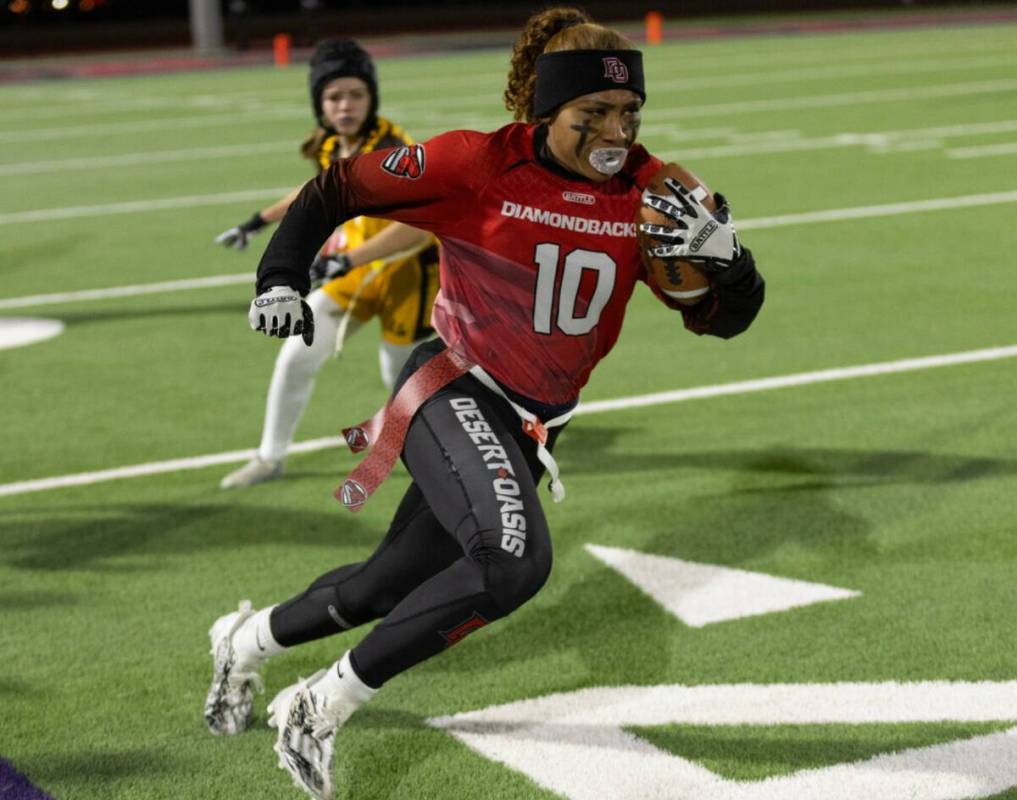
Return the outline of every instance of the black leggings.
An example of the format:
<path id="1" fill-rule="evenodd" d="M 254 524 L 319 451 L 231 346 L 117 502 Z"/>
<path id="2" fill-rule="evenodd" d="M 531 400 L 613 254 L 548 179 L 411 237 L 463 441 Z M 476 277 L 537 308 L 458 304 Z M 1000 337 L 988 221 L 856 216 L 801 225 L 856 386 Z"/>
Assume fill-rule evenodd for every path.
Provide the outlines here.
<path id="1" fill-rule="evenodd" d="M 369 560 L 341 567 L 320 577 L 302 594 L 276 607 L 270 619 L 273 636 L 283 646 L 291 646 L 383 619 L 350 654 L 356 671 L 367 684 L 377 688 L 393 676 L 451 646 L 471 632 L 512 612 L 535 594 L 547 580 L 551 566 L 551 541 L 536 486 L 543 472 L 533 441 L 522 432 L 520 420 L 509 404 L 466 374 L 433 395 L 415 415 L 405 440 L 403 459 L 413 479 L 402 500 L 386 535 Z M 439 340 L 425 343 L 415 350 L 396 387 L 444 346 Z M 562 429 L 550 431 L 549 448 Z"/>

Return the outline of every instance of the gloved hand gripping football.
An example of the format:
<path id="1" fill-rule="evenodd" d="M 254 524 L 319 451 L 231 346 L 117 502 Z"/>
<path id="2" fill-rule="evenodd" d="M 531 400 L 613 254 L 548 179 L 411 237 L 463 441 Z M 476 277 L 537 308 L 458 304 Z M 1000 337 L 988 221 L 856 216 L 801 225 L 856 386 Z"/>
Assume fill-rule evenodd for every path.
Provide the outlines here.
<path id="1" fill-rule="evenodd" d="M 674 179 L 666 178 L 663 182 L 671 192 L 671 196 L 647 195 L 644 199 L 645 204 L 673 220 L 673 225 L 641 224 L 640 230 L 659 244 L 650 247 L 648 253 L 651 257 L 663 259 L 680 259 L 692 262 L 704 272 L 720 276 L 738 259 L 742 251 L 731 217 L 730 209 L 724 196 L 718 192 L 713 195 L 717 211 L 710 213 L 698 195 Z"/>

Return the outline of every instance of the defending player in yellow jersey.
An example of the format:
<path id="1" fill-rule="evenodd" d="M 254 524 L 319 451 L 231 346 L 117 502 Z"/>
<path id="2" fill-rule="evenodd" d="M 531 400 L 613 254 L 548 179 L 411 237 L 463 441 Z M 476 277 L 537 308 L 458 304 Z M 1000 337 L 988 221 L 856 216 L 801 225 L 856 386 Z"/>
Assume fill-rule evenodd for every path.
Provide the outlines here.
<path id="1" fill-rule="evenodd" d="M 311 279 L 324 283 L 306 298 L 314 313 L 316 331 L 313 344 L 308 348 L 299 338 L 288 339 L 281 348 L 271 380 L 261 443 L 255 459 L 222 479 L 222 488 L 246 486 L 277 478 L 283 471 L 284 459 L 300 417 L 310 398 L 316 373 L 348 336 L 375 317 L 382 323 L 379 356 L 382 379 L 390 388 L 415 344 L 431 335 L 430 314 L 438 287 L 438 244 L 432 235 L 408 226 L 360 216 L 341 225 L 311 267 Z M 319 42 L 310 64 L 309 86 L 317 126 L 302 146 L 302 154 L 324 171 L 335 160 L 370 151 L 413 143 L 400 127 L 378 115 L 379 95 L 375 66 L 368 53 L 351 40 L 332 39 Z M 221 234 L 215 241 L 228 247 L 245 250 L 250 236 L 267 225 L 280 220 L 301 189 L 300 185 L 292 193 L 254 215 L 251 219 Z"/>

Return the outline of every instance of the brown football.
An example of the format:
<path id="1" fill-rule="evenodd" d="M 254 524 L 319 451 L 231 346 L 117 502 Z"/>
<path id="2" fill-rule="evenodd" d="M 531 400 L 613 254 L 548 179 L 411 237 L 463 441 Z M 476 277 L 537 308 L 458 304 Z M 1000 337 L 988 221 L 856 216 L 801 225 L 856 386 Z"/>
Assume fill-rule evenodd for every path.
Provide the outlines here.
<path id="1" fill-rule="evenodd" d="M 680 304 L 691 305 L 699 302 L 710 290 L 708 281 L 695 265 L 685 260 L 663 260 L 650 257 L 645 249 L 654 244 L 659 244 L 640 231 L 637 235 L 643 262 L 652 281 L 667 295 Z M 701 187 L 707 193 L 701 202 L 712 212 L 717 208 L 712 193 L 692 172 L 677 164 L 668 163 L 654 177 L 647 188 L 651 193 L 666 196 L 672 193 L 664 184 L 664 178 L 673 178 L 691 190 Z M 635 222 L 663 225 L 673 225 L 673 221 L 665 215 L 645 205 L 641 205 Z"/>

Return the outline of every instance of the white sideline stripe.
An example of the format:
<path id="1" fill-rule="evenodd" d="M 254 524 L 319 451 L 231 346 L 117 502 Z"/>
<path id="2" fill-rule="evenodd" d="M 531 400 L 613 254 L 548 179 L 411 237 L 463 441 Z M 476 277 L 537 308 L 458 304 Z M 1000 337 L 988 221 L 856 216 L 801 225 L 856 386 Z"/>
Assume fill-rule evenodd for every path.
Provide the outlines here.
<path id="1" fill-rule="evenodd" d="M 761 112 L 776 110 L 805 109 L 859 104 L 903 101 L 985 93 L 1007 92 L 1017 89 L 1017 79 L 1000 79 L 924 86 L 762 99 L 687 106 L 654 111 L 653 121 Z M 80 136 L 109 135 L 155 130 L 201 127 L 214 124 L 234 126 L 259 119 L 305 118 L 307 111 L 305 105 L 277 106 L 252 111 L 184 116 L 120 123 L 105 123 L 8 131 L 0 131 L 0 142 L 33 141 Z M 414 108 L 407 103 L 407 113 L 398 113 L 399 103 L 393 103 L 391 112 L 403 123 L 423 127 L 429 124 L 459 128 L 485 124 L 506 124 L 509 120 L 505 113 L 468 115 L 460 111 L 452 113 L 414 113 Z M 494 107 L 494 102 L 484 104 L 483 111 Z"/>
<path id="2" fill-rule="evenodd" d="M 853 207 L 749 219 L 736 221 L 738 229 L 743 230 L 894 215 L 1017 202 L 1017 190 L 1001 192 L 929 199 L 870 206 Z M 46 209 L 0 214 L 0 225 L 151 211 L 171 208 L 226 204 L 254 199 L 275 198 L 291 191 L 292 187 L 269 189 L 258 189 L 218 194 L 188 196 L 85 206 Z"/>
<path id="3" fill-rule="evenodd" d="M 769 84 L 783 81 L 822 80 L 870 75 L 891 76 L 929 72 L 953 73 L 962 70 L 970 70 L 1013 65 L 1016 61 L 1010 54 L 912 60 L 867 61 L 860 64 L 840 63 L 835 66 L 814 64 L 776 70 L 735 73 L 694 75 L 696 88 Z M 71 102 L 89 103 L 88 113 L 112 113 L 117 111 L 169 109 L 221 109 L 232 105 L 248 111 L 252 105 L 263 105 L 274 100 L 283 101 L 293 99 L 293 89 L 281 89 L 186 96 L 140 97 L 122 96 L 109 99 L 95 92 L 73 98 Z M 386 83 L 392 85 L 387 102 L 394 108 L 408 108 L 417 105 L 425 106 L 433 101 L 417 102 L 409 99 L 418 88 L 425 85 L 431 92 L 440 93 L 456 85 L 500 84 L 504 77 L 503 73 L 489 72 L 440 77 L 400 77 L 387 79 Z M 28 121 L 66 117 L 68 113 L 65 107 L 54 108 L 47 105 L 35 108 L 3 109 L 5 121 L 23 120 Z M 686 77 L 655 82 L 654 91 L 687 87 L 690 79 Z M 490 93 L 476 96 L 480 102 L 491 101 Z M 456 95 L 452 100 L 462 102 L 462 96 Z M 663 61 L 665 67 L 674 59 Z M 59 97 L 54 95 L 53 102 L 59 102 Z"/>
<path id="4" fill-rule="evenodd" d="M 739 101 L 657 110 L 651 115 L 654 121 L 665 119 L 683 119 L 727 113 L 736 114 L 782 110 L 819 108 L 859 104 L 917 100 L 986 93 L 1009 92 L 1017 89 L 1017 79 L 1000 79 L 996 80 L 966 82 L 907 88 L 882 89 L 829 94 Z"/>
<path id="5" fill-rule="evenodd" d="M 0 225 L 88 217 L 103 216 L 187 207 L 220 205 L 264 199 L 277 199 L 293 190 L 293 185 L 279 188 L 257 189 L 215 194 L 184 196 L 94 205 L 44 209 L 0 214 Z"/>
<path id="6" fill-rule="evenodd" d="M 737 222 L 739 230 L 761 229 L 799 224 L 807 224 L 939 210 L 1013 202 L 1017 202 L 1017 190 L 1000 193 L 973 195 L 871 206 L 845 208 L 744 220 Z M 103 289 L 25 296 L 0 300 L 0 310 L 4 309 L 157 293 L 164 291 L 204 288 L 245 282 L 251 277 L 245 273 Z M 250 194 L 254 197 L 282 195 L 285 190 L 252 190 Z M 234 202 L 231 195 L 210 195 L 202 197 L 218 202 Z M 191 205 L 192 198 L 169 198 L 162 201 L 139 201 L 163 203 L 182 201 L 179 205 Z M 136 204 L 114 204 L 119 207 L 132 205 L 131 211 L 154 210 L 149 208 L 141 208 Z M 82 208 L 105 209 L 109 206 L 75 208 L 79 212 Z M 0 215 L 0 224 L 4 224 L 4 215 Z M 55 213 L 69 209 L 53 209 Z M 23 213 L 44 213 L 40 211 Z M 127 213 L 123 210 L 115 213 Z"/>
<path id="7" fill-rule="evenodd" d="M 975 70 L 990 67 L 1016 65 L 1017 59 L 1010 55 L 980 56 L 947 60 L 938 59 L 885 61 L 850 65 L 797 67 L 789 69 L 751 72 L 735 74 L 697 76 L 693 84 L 695 88 L 764 85 L 783 81 L 800 82 L 873 75 L 888 77 L 927 72 L 951 73 L 960 70 Z M 687 76 L 653 82 L 653 92 L 689 88 L 690 82 Z"/>
<path id="8" fill-rule="evenodd" d="M 254 285 L 255 273 L 237 273 L 203 278 L 187 279 L 101 289 L 34 295 L 0 300 L 0 310 L 6 309 L 84 301 L 162 293 L 173 291 L 215 287 L 240 284 Z"/>
<path id="9" fill-rule="evenodd" d="M 947 149 L 946 154 L 948 158 L 960 159 L 1002 155 L 1010 155 L 1017 154 L 1017 142 L 1010 142 L 988 145 L 963 147 Z"/>
<path id="10" fill-rule="evenodd" d="M 193 115 L 117 123 L 103 123 L 17 130 L 0 132 L 0 143 L 26 141 L 32 142 L 53 139 L 108 135 L 202 127 L 210 125 L 237 127 L 245 123 L 261 119 L 304 119 L 308 114 L 306 105 L 276 105 L 252 111 L 242 111 L 225 114 L 209 114 Z"/>
<path id="11" fill-rule="evenodd" d="M 99 92 L 90 92 L 73 97 L 61 96 L 54 93 L 46 105 L 34 108 L 18 108 L 16 113 L 0 105 L 5 121 L 30 118 L 39 119 L 66 117 L 69 113 L 64 105 L 68 101 L 88 104 L 87 113 L 110 113 L 118 111 L 168 109 L 206 109 L 221 110 L 225 107 L 237 106 L 242 110 L 251 110 L 255 107 L 262 107 L 271 102 L 292 101 L 295 95 L 292 87 L 268 90 L 251 90 L 213 94 L 191 95 L 173 95 L 156 97 L 129 95 L 110 96 Z M 504 73 L 494 72 L 482 73 L 471 72 L 460 75 L 438 78 L 429 76 L 390 78 L 385 83 L 394 83 L 392 90 L 386 89 L 387 101 L 404 94 L 409 95 L 423 87 L 436 94 L 457 85 L 490 82 L 500 83 L 504 78 Z M 977 58 L 993 61 L 994 57 L 982 56 Z M 60 103 L 62 107 L 52 108 L 51 103 Z M 963 63 L 958 68 L 967 69 L 963 64 L 966 59 L 958 59 Z"/>
<path id="12" fill-rule="evenodd" d="M 236 100 L 260 103 L 275 97 L 285 99 L 293 97 L 293 89 L 266 89 L 192 95 L 170 94 L 164 100 L 145 97 L 132 92 L 76 88 L 72 89 L 35 85 L 21 87 L 6 87 L 0 97 L 0 111 L 6 112 L 12 109 L 5 99 L 12 98 L 20 111 L 22 103 L 38 101 L 43 104 L 77 102 L 100 108 L 113 103 L 134 103 L 146 108 L 165 105 L 178 108 L 182 106 L 213 107 Z M 855 64 L 878 70 L 882 75 L 909 62 L 902 59 L 935 58 L 947 72 L 956 64 L 990 57 L 997 50 L 1002 63 L 1012 59 L 1005 44 L 979 42 L 974 46 L 949 42 L 949 49 L 938 40 L 934 45 L 924 44 L 918 46 L 902 44 L 894 47 L 894 59 L 873 58 L 871 54 L 854 50 L 836 53 L 837 61 L 846 65 Z M 455 85 L 486 81 L 504 81 L 505 72 L 465 72 L 455 75 L 416 71 L 411 75 L 402 74 L 394 61 L 383 57 L 375 60 L 382 66 L 381 80 L 392 87 L 392 95 L 396 96 L 406 88 L 425 88 L 435 93 Z M 764 54 L 767 64 L 803 70 L 824 69 L 830 64 L 831 44 L 825 43 L 816 48 L 803 46 L 805 40 L 797 40 L 793 50 Z M 693 76 L 713 76 L 716 68 L 710 63 L 686 63 L 685 48 L 691 43 L 681 42 L 671 48 L 665 47 L 656 56 L 658 66 L 666 67 L 679 64 Z M 756 51 L 731 56 L 724 61 L 729 73 L 735 68 L 756 69 L 764 56 Z"/>
<path id="13" fill-rule="evenodd" d="M 1007 133 L 1017 131 L 1017 120 L 1006 120 L 998 122 L 951 126 L 942 126 L 889 131 L 857 132 L 843 132 L 827 136 L 808 138 L 798 136 L 796 131 L 781 136 L 779 131 L 759 133 L 755 138 L 731 136 L 742 140 L 719 145 L 654 152 L 662 160 L 680 159 L 685 162 L 689 160 L 770 153 L 793 152 L 863 146 L 881 153 L 899 152 L 913 147 L 918 143 L 932 147 L 940 147 L 942 139 L 993 133 Z M 957 152 L 980 151 L 982 147 L 948 149 L 947 154 Z"/>
<path id="14" fill-rule="evenodd" d="M 887 149 L 909 144 L 916 139 L 927 140 L 1017 131 L 1017 120 L 1003 120 L 994 122 L 870 132 L 843 132 L 821 137 L 802 138 L 797 130 L 781 130 L 740 133 L 730 127 L 687 129 L 676 128 L 673 124 L 649 124 L 641 127 L 642 134 L 662 137 L 672 142 L 723 137 L 732 140 L 725 144 L 658 152 L 654 153 L 661 159 L 690 159 L 813 150 L 858 146 Z M 243 157 L 293 150 L 293 141 L 283 141 L 130 153 L 104 157 L 82 157 L 29 162 L 0 163 L 0 176 L 81 170 L 233 157 Z M 1008 144 L 958 148 L 946 151 L 949 157 L 961 158 L 1011 153 L 1017 144 Z"/>
<path id="15" fill-rule="evenodd" d="M 16 107 L 12 110 L 0 101 L 0 108 L 5 120 L 29 116 L 40 118 L 56 118 L 69 115 L 66 107 L 53 109 L 52 103 L 75 103 L 88 104 L 88 112 L 103 113 L 122 110 L 150 110 L 166 108 L 222 109 L 225 105 L 262 106 L 271 101 L 292 100 L 295 95 L 294 88 L 250 90 L 196 95 L 164 95 L 159 97 L 139 96 L 135 94 L 111 94 L 107 91 L 59 91 L 21 90 L 22 98 L 39 101 L 44 104 L 34 108 Z M 381 76 L 386 84 L 392 84 L 392 90 L 386 90 L 386 96 L 396 97 L 426 88 L 434 94 L 459 85 L 504 81 L 505 72 L 467 72 L 454 76 L 422 75 L 397 77 Z M 5 92 L 4 97 L 18 96 L 18 92 Z M 992 58 L 990 55 L 977 58 Z M 10 113 L 16 110 L 21 114 Z"/>
<path id="16" fill-rule="evenodd" d="M 1017 202 L 1017 191 L 1002 192 L 961 196 L 952 198 L 938 198 L 881 205 L 836 209 L 749 219 L 735 225 L 739 230 L 760 229 L 794 225 L 877 217 L 932 211 Z"/>
<path id="17" fill-rule="evenodd" d="M 243 462 L 252 459 L 257 453 L 256 449 L 250 449 L 134 465 L 98 471 L 74 474 L 57 477 L 4 484 L 0 484 L 0 497 L 39 491 L 85 485 L 121 479 L 163 474 L 170 472 L 200 469 L 211 466 Z M 306 453 L 338 447 L 345 443 L 342 437 L 325 437 L 294 444 L 289 448 L 288 453 Z"/>
<path id="18" fill-rule="evenodd" d="M 670 120 L 681 121 L 703 117 L 733 116 L 762 112 L 796 110 L 807 110 L 854 105 L 927 100 L 945 97 L 962 96 L 966 97 L 978 94 L 1010 92 L 1017 90 L 1017 79 L 995 80 L 945 84 L 914 88 L 899 88 L 777 98 L 751 99 L 713 104 L 689 105 L 652 111 L 652 121 L 659 122 Z M 457 128 L 474 127 L 481 129 L 508 121 L 503 117 L 481 112 L 474 115 L 452 114 L 422 114 L 413 117 L 414 124 L 419 127 L 452 125 Z"/>
<path id="19" fill-rule="evenodd" d="M 576 414 L 590 414 L 730 395 L 740 394 L 833 381 L 892 374 L 940 367 L 974 363 L 1017 357 L 1017 345 L 956 353 L 906 359 L 759 379 L 656 393 L 632 397 L 583 403 L 576 409 Z"/>
<path id="20" fill-rule="evenodd" d="M 867 377 L 1003 359 L 1017 356 L 1017 345 L 957 353 L 907 359 L 716 385 L 580 404 L 575 414 L 589 414 L 790 387 L 854 378 Z M 176 471 L 199 469 L 209 466 L 246 461 L 253 457 L 255 450 L 243 450 L 121 467 L 112 469 L 10 483 L 0 485 L 0 497 Z M 344 443 L 340 437 L 327 437 L 298 443 L 291 446 L 288 453 L 306 453 L 338 446 Z"/>
<path id="21" fill-rule="evenodd" d="M 27 174 L 35 174 L 58 171 L 94 169 L 118 166 L 145 165 L 161 163 L 241 156 L 249 156 L 295 149 L 292 141 L 242 144 L 225 146 L 128 153 L 115 156 L 99 157 L 87 157 L 16 163 L 0 164 L 0 176 Z"/>

